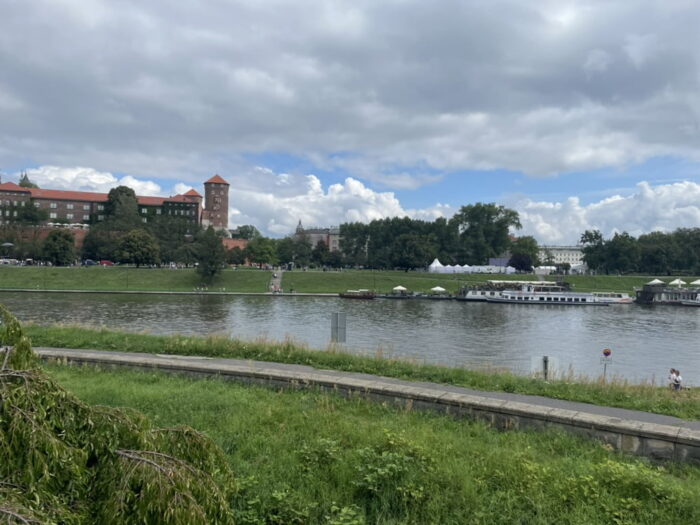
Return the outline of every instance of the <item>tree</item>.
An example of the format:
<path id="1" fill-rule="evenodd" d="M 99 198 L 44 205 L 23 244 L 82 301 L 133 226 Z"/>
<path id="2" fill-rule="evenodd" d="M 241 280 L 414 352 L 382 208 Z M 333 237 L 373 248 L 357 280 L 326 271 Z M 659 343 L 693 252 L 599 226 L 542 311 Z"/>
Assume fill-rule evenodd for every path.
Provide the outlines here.
<path id="1" fill-rule="evenodd" d="M 487 204 L 477 203 L 473 205 L 462 206 L 459 212 L 453 216 L 450 222 L 458 229 L 460 242 L 459 253 L 464 261 L 470 264 L 485 264 L 490 257 L 495 257 L 504 252 L 510 247 L 509 229 L 513 228 L 520 229 L 521 225 L 517 211 L 493 203 Z"/>
<path id="2" fill-rule="evenodd" d="M 134 190 L 126 186 L 119 186 L 110 190 L 108 194 L 108 199 L 105 205 L 105 212 L 106 220 L 109 224 L 110 229 L 124 231 L 128 231 L 141 225 L 142 222 L 138 212 L 138 202 Z"/>
<path id="3" fill-rule="evenodd" d="M 312 250 L 311 255 L 311 261 L 320 266 L 324 266 L 328 260 L 329 250 L 328 245 L 321 239 Z"/>
<path id="4" fill-rule="evenodd" d="M 277 262 L 275 246 L 274 242 L 270 239 L 265 237 L 258 237 L 250 241 L 246 247 L 245 252 L 246 257 L 250 262 L 260 264 L 274 264 Z"/>
<path id="5" fill-rule="evenodd" d="M 231 232 L 232 238 L 235 238 L 249 240 L 263 236 L 260 232 L 255 226 L 251 225 L 241 225 Z"/>
<path id="6" fill-rule="evenodd" d="M 584 246 L 582 250 L 583 254 L 583 259 L 590 270 L 600 271 L 604 269 L 606 256 L 603 236 L 599 230 L 586 230 L 581 236 L 580 243 Z"/>
<path id="7" fill-rule="evenodd" d="M 44 257 L 54 265 L 59 266 L 70 265 L 75 259 L 74 242 L 74 237 L 73 233 L 67 230 L 59 229 L 55 229 L 50 231 L 44 243 L 43 248 Z"/>
<path id="8" fill-rule="evenodd" d="M 237 246 L 230 249 L 227 253 L 227 261 L 229 264 L 240 265 L 245 264 L 245 254 L 244 250 Z"/>
<path id="9" fill-rule="evenodd" d="M 532 259 L 530 255 L 526 253 L 513 253 L 507 264 L 519 271 L 523 271 L 528 272 L 532 271 L 533 267 Z"/>
<path id="10" fill-rule="evenodd" d="M 516 239 L 512 244 L 510 250 L 512 255 L 524 255 L 528 257 L 530 267 L 535 266 L 539 264 L 538 255 L 539 257 L 539 247 L 535 238 L 531 236 L 523 236 Z"/>
<path id="11" fill-rule="evenodd" d="M 17 222 L 24 225 L 29 225 L 36 226 L 48 220 L 49 216 L 48 210 L 42 209 L 36 206 L 34 198 L 29 200 L 24 207 L 23 205 L 18 209 Z"/>
<path id="12" fill-rule="evenodd" d="M 38 359 L 16 318 L 0 304 L 0 341 L 8 352 L 0 367 L 0 522 L 5 523 L 160 523 L 164 524 L 199 523 L 230 524 L 234 522 L 230 502 L 236 491 L 233 475 L 221 449 L 205 436 L 189 427 L 154 428 L 148 419 L 137 411 L 86 404 L 60 386 L 37 366 Z"/>
<path id="13" fill-rule="evenodd" d="M 139 267 L 142 265 L 160 264 L 160 255 L 158 243 L 154 236 L 142 229 L 137 229 L 129 232 L 123 236 L 119 244 L 118 251 L 118 262 L 132 263 Z"/>
<path id="14" fill-rule="evenodd" d="M 220 273 L 225 263 L 226 252 L 220 236 L 210 225 L 206 230 L 200 233 L 197 238 L 196 256 L 198 265 L 197 272 L 201 277 L 204 283 L 208 284 L 212 282 L 216 275 Z"/>
<path id="15" fill-rule="evenodd" d="M 358 222 L 354 223 L 349 223 L 341 224 L 340 229 L 340 249 L 348 264 L 352 266 L 367 266 L 367 252 L 369 240 L 369 226 Z"/>
<path id="16" fill-rule="evenodd" d="M 395 240 L 392 247 L 392 267 L 408 270 L 428 266 L 436 254 L 436 248 L 430 236 L 419 235 L 407 233 L 399 235 Z"/>

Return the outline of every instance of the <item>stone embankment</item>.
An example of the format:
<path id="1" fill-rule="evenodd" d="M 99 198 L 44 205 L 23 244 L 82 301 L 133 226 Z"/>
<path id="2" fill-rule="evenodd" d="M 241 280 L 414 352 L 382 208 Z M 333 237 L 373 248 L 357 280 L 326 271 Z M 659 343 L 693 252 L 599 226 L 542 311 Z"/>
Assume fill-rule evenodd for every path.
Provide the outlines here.
<path id="1" fill-rule="evenodd" d="M 658 459 L 700 463 L 700 421 L 687 421 L 672 417 L 649 413 L 524 395 L 495 392 L 485 392 L 435 383 L 419 383 L 372 375 L 315 369 L 309 366 L 202 357 L 50 348 L 36 348 L 43 360 L 56 360 L 72 364 L 87 364 L 105 367 L 121 367 L 181 374 L 197 377 L 212 377 L 279 388 L 314 388 L 347 396 L 359 396 L 370 400 L 395 404 L 408 408 L 435 411 L 486 422 L 496 428 L 503 430 L 535 428 L 556 428 L 597 439 L 622 452 Z"/>

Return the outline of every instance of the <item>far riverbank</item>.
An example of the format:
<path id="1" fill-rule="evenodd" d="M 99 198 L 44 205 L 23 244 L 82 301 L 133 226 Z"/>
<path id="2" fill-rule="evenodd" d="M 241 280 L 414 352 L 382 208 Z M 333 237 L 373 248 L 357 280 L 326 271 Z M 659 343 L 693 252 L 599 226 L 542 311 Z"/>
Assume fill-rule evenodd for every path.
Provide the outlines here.
<path id="1" fill-rule="evenodd" d="M 105 267 L 23 267 L 0 266 L 0 290 L 11 291 L 90 291 L 113 292 L 230 293 L 262 294 L 269 293 L 274 271 L 248 268 L 224 269 L 213 282 L 204 286 L 194 269 L 138 268 L 121 266 Z M 450 293 L 455 293 L 464 286 L 482 283 L 488 280 L 538 280 L 537 276 L 530 274 L 510 276 L 494 274 L 434 274 L 418 271 L 405 272 L 400 271 L 346 270 L 339 271 L 295 270 L 282 273 L 281 288 L 284 293 L 309 294 L 336 294 L 351 289 L 370 289 L 385 294 L 400 285 L 411 291 L 426 293 L 436 286 L 444 288 Z M 566 280 L 578 291 L 613 291 L 633 294 L 636 287 L 640 287 L 656 276 L 620 276 L 601 275 L 597 276 L 546 276 L 548 280 Z M 688 283 L 696 277 L 683 277 Z M 675 277 L 660 277 L 667 282 Z"/>

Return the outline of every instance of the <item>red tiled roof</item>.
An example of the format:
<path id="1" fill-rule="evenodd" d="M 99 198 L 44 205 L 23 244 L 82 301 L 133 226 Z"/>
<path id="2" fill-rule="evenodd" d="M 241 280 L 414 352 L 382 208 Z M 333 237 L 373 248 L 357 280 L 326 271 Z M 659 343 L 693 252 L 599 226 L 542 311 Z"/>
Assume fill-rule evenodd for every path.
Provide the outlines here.
<path id="1" fill-rule="evenodd" d="M 161 197 L 141 196 L 137 196 L 137 200 L 138 204 L 149 206 L 161 206 L 166 199 L 167 198 Z"/>
<path id="2" fill-rule="evenodd" d="M 205 182 L 204 184 L 208 184 L 212 183 L 219 184 L 224 184 L 229 185 L 229 183 L 225 181 L 222 177 L 217 174 Z"/>
<path id="3" fill-rule="evenodd" d="M 24 192 L 30 193 L 32 198 L 51 200 L 63 200 L 93 202 L 108 202 L 108 194 L 104 193 L 73 191 L 30 188 L 23 188 L 12 182 L 7 182 L 0 185 L 0 191 Z M 193 188 L 183 195 L 177 195 L 173 197 L 136 196 L 138 204 L 146 206 L 162 206 L 164 202 L 193 202 L 191 197 L 202 197 Z"/>
<path id="4" fill-rule="evenodd" d="M 164 201 L 171 202 L 176 202 L 193 203 L 194 201 L 190 198 L 188 198 L 185 193 L 185 195 L 178 194 L 178 195 L 164 199 Z"/>
<path id="5" fill-rule="evenodd" d="M 22 187 L 12 182 L 5 182 L 7 183 L 0 184 L 0 191 L 4 191 L 23 192 L 30 193 L 30 189 Z"/>
<path id="6" fill-rule="evenodd" d="M 57 200 L 85 201 L 96 202 L 105 202 L 109 199 L 106 193 L 85 192 L 77 191 L 54 190 L 46 189 L 39 189 L 33 188 L 30 190 L 33 198 Z"/>

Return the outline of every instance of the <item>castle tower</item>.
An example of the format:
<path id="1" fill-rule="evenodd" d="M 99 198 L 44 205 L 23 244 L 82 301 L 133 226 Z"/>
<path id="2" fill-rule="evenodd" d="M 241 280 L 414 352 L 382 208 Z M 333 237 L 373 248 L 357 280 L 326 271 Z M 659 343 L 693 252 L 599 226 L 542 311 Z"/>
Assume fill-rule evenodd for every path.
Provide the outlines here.
<path id="1" fill-rule="evenodd" d="M 206 227 L 210 225 L 218 230 L 228 228 L 228 204 L 229 184 L 222 177 L 217 174 L 204 183 L 204 189 L 205 197 L 204 208 L 202 212 L 202 225 Z"/>

